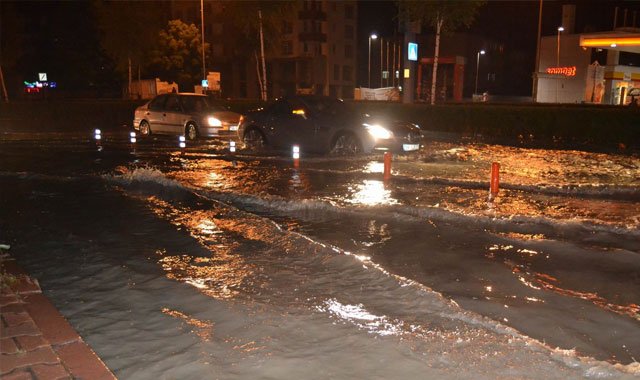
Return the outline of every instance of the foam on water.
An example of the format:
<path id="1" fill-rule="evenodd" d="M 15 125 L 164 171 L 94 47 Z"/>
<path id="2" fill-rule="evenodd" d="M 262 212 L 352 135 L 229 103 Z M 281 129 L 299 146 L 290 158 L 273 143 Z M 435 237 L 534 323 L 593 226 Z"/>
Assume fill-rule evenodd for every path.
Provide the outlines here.
<path id="1" fill-rule="evenodd" d="M 301 234 L 282 229 L 269 220 L 230 207 L 226 203 L 242 206 L 257 206 L 271 210 L 294 211 L 313 209 L 333 213 L 346 213 L 378 212 L 382 210 L 347 210 L 326 202 L 310 201 L 289 201 L 275 197 L 263 198 L 252 196 L 196 190 L 202 196 L 225 203 L 217 203 L 215 213 L 221 212 L 242 223 L 254 236 L 267 243 L 269 255 L 252 257 L 262 268 L 261 276 L 268 279 L 261 291 L 246 286 L 242 294 L 255 302 L 296 308 L 301 306 L 327 314 L 338 320 L 375 335 L 419 339 L 447 341 L 454 336 L 457 344 L 469 348 L 461 349 L 466 355 L 483 351 L 487 341 L 503 354 L 509 356 L 514 348 L 531 352 L 527 355 L 543 355 L 570 368 L 577 369 L 580 376 L 603 378 L 625 374 L 640 375 L 638 364 L 614 365 L 578 355 L 574 352 L 553 349 L 500 323 L 462 309 L 433 290 L 414 281 L 388 273 L 385 269 L 368 259 L 313 240 Z M 126 188 L 134 183 L 150 183 L 152 190 L 157 184 L 191 190 L 151 169 L 137 169 L 122 176 L 106 176 L 108 180 Z M 457 222 L 476 220 L 442 210 L 428 211 L 428 218 L 452 219 Z M 419 211 L 385 207 L 382 211 L 398 217 L 425 218 Z M 602 226 L 604 230 L 617 234 L 634 234 L 638 231 L 621 231 Z M 174 222 L 191 229 L 191 235 L 199 235 L 187 224 L 186 218 Z M 220 284 L 200 282 L 195 287 L 216 287 Z M 186 210 L 168 210 L 166 214 L 174 216 Z M 525 222 L 536 225 L 544 221 L 533 219 Z M 297 284 L 293 294 L 288 294 L 292 284 Z M 188 284 L 191 278 L 177 276 Z M 514 223 L 514 220 L 504 220 L 505 224 Z M 339 283 L 339 292 L 333 289 Z M 170 209 L 175 206 L 162 204 Z M 496 336 L 489 339 L 487 334 Z"/>

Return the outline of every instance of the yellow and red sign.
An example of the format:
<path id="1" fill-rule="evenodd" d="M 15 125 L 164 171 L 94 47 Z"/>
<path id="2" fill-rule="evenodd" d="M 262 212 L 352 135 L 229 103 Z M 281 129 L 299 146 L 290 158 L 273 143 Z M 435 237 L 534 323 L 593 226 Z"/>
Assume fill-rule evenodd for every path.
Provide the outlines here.
<path id="1" fill-rule="evenodd" d="M 576 74 L 576 66 L 571 66 L 567 67 L 550 67 L 545 70 L 549 74 L 559 75 L 570 76 L 575 76 Z"/>

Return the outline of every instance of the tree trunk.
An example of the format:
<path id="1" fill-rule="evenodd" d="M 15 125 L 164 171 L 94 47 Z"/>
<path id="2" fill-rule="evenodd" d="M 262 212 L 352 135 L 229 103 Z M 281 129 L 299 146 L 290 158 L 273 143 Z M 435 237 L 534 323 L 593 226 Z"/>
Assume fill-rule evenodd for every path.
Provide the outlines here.
<path id="1" fill-rule="evenodd" d="M 432 78 L 431 95 L 430 104 L 433 105 L 435 104 L 436 94 L 436 85 L 437 71 L 439 56 L 439 50 L 441 31 L 444 20 L 442 18 L 438 17 L 436 28 L 436 32 L 435 47 L 433 67 L 432 74 Z"/>
<path id="2" fill-rule="evenodd" d="M 258 81 L 260 92 L 261 100 L 262 98 L 262 92 L 263 88 L 262 81 L 262 77 L 260 69 L 260 61 L 258 56 L 257 51 L 254 51 L 256 64 L 256 69 Z"/>
<path id="3" fill-rule="evenodd" d="M 266 69 L 266 65 L 264 51 L 264 39 L 262 21 L 262 14 L 261 10 L 258 11 L 259 21 L 260 44 L 261 50 L 262 74 L 262 79 L 261 96 L 263 101 L 267 101 L 267 84 Z"/>
<path id="4" fill-rule="evenodd" d="M 2 67 L 0 64 L 0 82 L 2 86 L 2 92 L 6 103 L 9 103 L 9 99 L 5 84 L 4 76 L 3 74 Z"/>

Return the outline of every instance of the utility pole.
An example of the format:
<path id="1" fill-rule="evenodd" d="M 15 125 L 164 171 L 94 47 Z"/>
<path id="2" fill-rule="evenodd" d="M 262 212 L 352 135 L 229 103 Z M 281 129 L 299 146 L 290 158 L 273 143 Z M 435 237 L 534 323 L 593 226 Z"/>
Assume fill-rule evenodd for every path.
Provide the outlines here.
<path id="1" fill-rule="evenodd" d="M 537 93 L 539 69 L 540 53 L 541 27 L 542 29 L 542 16 L 543 0 L 539 0 L 539 10 L 538 27 L 536 48 L 536 52 L 535 71 L 533 74 L 532 97 L 532 102 L 537 102 Z"/>
<path id="2" fill-rule="evenodd" d="M 205 29 L 204 20 L 204 10 L 203 1 L 205 0 L 201 0 L 200 2 L 201 12 L 201 40 L 202 60 L 203 80 L 206 80 L 207 78 L 205 59 L 205 36 L 204 27 Z M 206 91 L 203 87 L 203 92 L 207 92 Z"/>
<path id="3" fill-rule="evenodd" d="M 262 81 L 261 96 L 263 101 L 267 101 L 267 88 L 266 67 L 264 51 L 264 39 L 262 21 L 262 14 L 261 10 L 258 10 L 259 23 L 260 43 L 261 50 L 262 72 Z"/>

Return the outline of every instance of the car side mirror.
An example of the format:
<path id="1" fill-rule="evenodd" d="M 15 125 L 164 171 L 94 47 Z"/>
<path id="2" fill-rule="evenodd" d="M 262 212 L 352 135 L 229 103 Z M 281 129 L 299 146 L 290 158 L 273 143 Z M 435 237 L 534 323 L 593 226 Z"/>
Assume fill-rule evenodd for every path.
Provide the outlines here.
<path id="1" fill-rule="evenodd" d="M 292 115 L 299 117 L 301 117 L 306 120 L 307 118 L 307 117 L 306 113 L 304 109 L 296 109 L 292 110 Z"/>

